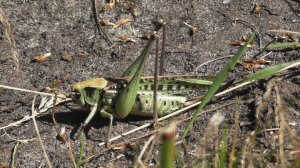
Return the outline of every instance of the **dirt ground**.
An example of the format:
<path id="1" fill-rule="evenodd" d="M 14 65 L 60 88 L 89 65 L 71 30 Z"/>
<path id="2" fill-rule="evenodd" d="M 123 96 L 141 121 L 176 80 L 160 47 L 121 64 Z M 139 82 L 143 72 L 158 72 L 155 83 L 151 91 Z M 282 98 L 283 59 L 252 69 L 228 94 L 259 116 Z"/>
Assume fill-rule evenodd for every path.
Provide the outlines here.
<path id="1" fill-rule="evenodd" d="M 251 32 L 251 28 L 255 27 L 260 35 L 253 48 L 247 54 L 244 59 L 252 59 L 258 48 L 268 43 L 274 38 L 275 34 L 267 31 L 273 29 L 282 29 L 300 32 L 300 2 L 296 0 L 260 0 L 252 1 L 234 0 L 224 1 L 220 0 L 160 1 L 121 1 L 105 11 L 103 1 L 95 1 L 64 0 L 44 0 L 40 1 L 30 0 L 0 0 L 0 84 L 33 90 L 44 91 L 47 86 L 51 87 L 54 80 L 60 80 L 59 90 L 64 93 L 70 93 L 70 85 L 75 82 L 98 76 L 117 77 L 134 61 L 147 42 L 140 37 L 155 30 L 155 23 L 161 19 L 165 20 L 167 32 L 166 52 L 164 67 L 164 75 L 192 74 L 215 75 L 229 59 L 222 59 L 208 64 L 195 71 L 199 65 L 210 60 L 232 55 L 239 49 L 235 46 L 230 43 L 239 39 Z M 235 113 L 239 116 L 240 129 L 238 135 L 241 140 L 245 140 L 255 128 L 257 121 L 256 113 L 261 99 L 270 84 L 270 80 L 262 80 L 231 94 L 214 100 L 206 109 L 214 108 L 235 101 L 240 103 L 219 109 L 211 113 L 205 113 L 197 121 L 190 135 L 185 141 L 187 153 L 181 152 L 184 162 L 188 167 L 197 158 L 198 146 L 212 115 L 217 112 L 221 112 L 225 117 L 225 121 L 234 129 Z M 59 128 L 65 126 L 67 136 L 74 132 L 87 115 L 81 107 L 70 102 L 63 105 L 58 105 L 56 111 L 57 128 L 56 130 L 50 114 L 37 118 L 37 122 L 44 145 L 53 167 L 73 167 L 67 145 L 56 138 Z M 88 134 L 86 153 L 85 158 L 102 152 L 104 153 L 86 163 L 84 167 L 132 167 L 144 143 L 147 138 L 141 139 L 129 149 L 105 151 L 106 147 L 97 145 L 104 140 L 108 127 L 108 121 L 97 116 L 91 122 L 91 128 Z M 287 122 L 296 134 L 300 134 L 300 104 L 299 69 L 293 69 L 283 73 L 273 85 L 277 87 L 285 104 Z M 33 94 L 0 88 L 0 128 L 31 114 L 31 109 Z M 15 127 L 11 127 L 0 131 L 0 167 L 11 163 L 13 147 L 16 143 L 15 139 L 31 139 L 37 137 L 32 120 Z M 39 141 L 34 140 L 27 143 L 21 143 L 17 150 L 15 163 L 17 167 L 47 167 Z M 124 120 L 116 120 L 113 125 L 113 137 L 150 121 L 150 118 L 130 117 Z M 253 151 L 260 154 L 267 151 L 278 150 L 274 145 L 275 137 L 278 133 L 276 129 L 265 133 L 259 140 L 259 146 L 253 146 Z M 266 57 L 271 65 L 299 59 L 300 54 L 299 50 L 294 50 L 273 52 Z M 277 128 L 274 123 L 268 123 L 268 117 L 273 116 L 275 109 L 275 93 L 272 91 L 271 97 L 261 115 L 265 117 L 263 121 L 266 129 Z M 121 19 L 129 19 L 129 22 L 119 27 L 102 26 L 100 32 L 95 21 L 95 17 L 102 21 L 108 20 L 114 24 Z M 112 143 L 117 144 L 146 134 L 151 128 L 141 130 Z M 256 167 L 278 166 L 278 162 L 271 159 L 266 161 L 257 159 Z M 231 78 L 248 74 L 252 72 L 239 65 L 237 69 L 231 74 Z M 153 74 L 154 64 L 154 48 L 144 74 Z M 50 57 L 41 62 L 34 61 L 35 56 L 51 53 Z M 153 167 L 157 162 L 158 146 L 149 162 Z M 192 110 L 170 120 L 180 120 L 192 115 Z M 120 35 L 129 37 L 136 42 L 125 42 L 119 39 Z M 178 125 L 178 134 L 181 135 L 187 124 Z M 197 28 L 196 32 L 192 35 L 190 26 Z M 299 146 L 288 150 L 299 150 Z M 254 9 L 257 3 L 261 9 Z M 78 152 L 78 144 L 73 148 Z M 293 159 L 287 160 L 292 163 Z M 70 142 L 75 145 L 74 140 Z"/>

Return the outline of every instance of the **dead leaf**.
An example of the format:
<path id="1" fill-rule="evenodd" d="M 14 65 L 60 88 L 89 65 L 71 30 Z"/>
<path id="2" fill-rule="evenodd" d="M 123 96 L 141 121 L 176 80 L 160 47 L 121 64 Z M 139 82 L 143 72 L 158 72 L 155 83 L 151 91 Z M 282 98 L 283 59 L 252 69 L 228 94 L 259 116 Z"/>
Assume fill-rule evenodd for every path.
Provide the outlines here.
<path id="1" fill-rule="evenodd" d="M 128 36 L 125 35 L 121 35 L 116 37 L 121 41 L 126 42 L 135 42 L 137 41 L 133 39 L 128 37 Z"/>
<path id="2" fill-rule="evenodd" d="M 230 44 L 234 46 L 243 46 L 244 45 L 246 40 L 244 38 L 241 40 L 236 40 L 231 42 Z M 248 45 L 247 46 L 248 48 L 252 48 L 253 46 L 253 42 L 252 42 Z"/>
<path id="3" fill-rule="evenodd" d="M 103 26 L 115 26 L 117 25 L 111 22 L 107 19 L 103 19 L 99 21 L 100 25 Z"/>
<path id="4" fill-rule="evenodd" d="M 103 9 L 104 12 L 108 11 L 110 9 L 115 5 L 115 0 L 110 0 L 108 3 L 104 4 Z"/>
<path id="5" fill-rule="evenodd" d="M 10 167 L 8 163 L 1 162 L 0 164 L 0 168 L 9 168 Z"/>
<path id="6" fill-rule="evenodd" d="M 277 37 L 278 41 L 282 41 L 295 42 L 300 41 L 293 36 L 294 35 L 288 34 L 284 34 L 282 35 L 277 35 Z"/>
<path id="7" fill-rule="evenodd" d="M 45 91 L 48 92 L 52 92 L 53 90 L 51 87 L 47 86 L 46 88 L 45 86 Z"/>
<path id="8" fill-rule="evenodd" d="M 117 22 L 115 26 L 114 25 L 112 29 L 114 29 L 124 25 L 131 21 L 131 20 L 127 18 L 123 18 L 121 19 Z"/>
<path id="9" fill-rule="evenodd" d="M 253 12 L 257 14 L 260 13 L 261 9 L 261 5 L 258 3 L 256 3 L 254 8 Z"/>
<path id="10" fill-rule="evenodd" d="M 149 40 L 151 37 L 151 33 L 142 33 L 144 34 L 137 36 L 140 38 L 144 40 Z"/>
<path id="11" fill-rule="evenodd" d="M 256 68 L 263 68 L 265 64 L 266 65 L 268 63 L 270 63 L 270 61 L 266 61 L 264 58 L 260 58 L 256 60 L 241 61 L 237 62 L 240 64 L 246 69 L 250 70 Z"/>
<path id="12" fill-rule="evenodd" d="M 130 4 L 127 9 L 131 14 L 135 17 L 139 15 L 139 13 L 137 9 L 134 5 Z"/>
<path id="13" fill-rule="evenodd" d="M 39 62 L 40 63 L 45 61 L 47 57 L 48 58 L 51 54 L 52 53 L 46 53 L 42 55 L 35 56 L 34 59 L 35 62 Z"/>
<path id="14" fill-rule="evenodd" d="M 65 132 L 65 127 L 62 127 L 59 133 L 56 137 L 56 138 L 64 143 L 66 143 L 67 142 Z"/>
<path id="15" fill-rule="evenodd" d="M 197 28 L 195 27 L 191 27 L 190 30 L 190 35 L 192 36 L 197 32 Z"/>
<path id="16" fill-rule="evenodd" d="M 236 40 L 230 43 L 230 44 L 234 46 L 242 46 L 246 43 L 245 42 L 244 40 Z"/>
<path id="17" fill-rule="evenodd" d="M 189 24 L 185 22 L 181 22 L 190 29 L 190 34 L 191 36 L 195 34 L 197 32 L 197 28 L 196 27 Z"/>

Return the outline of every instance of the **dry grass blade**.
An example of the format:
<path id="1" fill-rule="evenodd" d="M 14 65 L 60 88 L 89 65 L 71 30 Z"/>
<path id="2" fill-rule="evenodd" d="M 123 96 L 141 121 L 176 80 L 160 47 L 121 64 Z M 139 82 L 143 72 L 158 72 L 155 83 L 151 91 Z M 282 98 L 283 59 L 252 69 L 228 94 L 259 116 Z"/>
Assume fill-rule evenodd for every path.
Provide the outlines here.
<path id="1" fill-rule="evenodd" d="M 300 32 L 291 31 L 287 30 L 269 30 L 270 32 L 277 33 L 284 33 L 287 34 L 285 33 L 290 34 L 300 35 Z"/>
<path id="2" fill-rule="evenodd" d="M 40 92 L 38 91 L 31 90 L 20 88 L 9 86 L 4 85 L 0 85 L 0 88 L 4 88 L 6 89 L 19 91 L 31 93 L 42 95 L 49 96 L 55 96 L 55 94 L 51 93 Z M 61 94 L 56 96 L 58 96 L 58 98 L 65 99 L 67 101 L 71 99 L 66 98 L 66 96 Z"/>
<path id="3" fill-rule="evenodd" d="M 30 120 L 34 117 L 42 115 L 50 108 L 55 107 L 53 106 L 67 101 L 70 101 L 71 99 L 62 94 L 58 94 L 48 93 L 31 90 L 25 89 L 9 86 L 4 85 L 0 85 L 0 88 L 4 88 L 6 89 L 19 91 L 31 93 L 47 96 L 51 96 L 51 98 L 49 98 L 43 97 L 39 107 L 39 113 L 35 115 L 29 115 L 20 120 L 10 124 L 6 126 L 0 127 L 0 130 L 11 127 L 15 126 L 19 126 L 22 123 Z"/>
<path id="4" fill-rule="evenodd" d="M 231 152 L 230 152 L 228 157 L 229 161 L 228 166 L 229 168 L 236 167 L 236 165 L 235 165 L 237 162 L 237 157 L 235 151 L 236 153 L 236 149 L 238 142 L 238 137 L 237 133 L 238 135 L 239 125 L 239 120 L 238 113 L 236 110 L 235 115 L 235 129 L 232 142 Z"/>
<path id="5" fill-rule="evenodd" d="M 68 143 L 68 149 L 69 155 L 72 161 L 74 168 L 77 168 L 77 166 L 73 152 L 72 147 L 71 141 L 69 137 L 68 141 L 67 145 Z"/>
<path id="6" fill-rule="evenodd" d="M 152 124 L 153 123 L 148 123 L 133 129 L 129 131 L 117 136 L 112 138 L 109 140 L 110 142 L 115 141 L 123 137 L 138 131 L 151 126 Z M 158 119 L 159 123 L 161 121 L 163 121 L 169 118 L 180 114 L 195 107 L 201 103 L 199 102 L 194 104 L 193 104 L 177 111 L 168 115 L 165 116 Z M 234 103 L 229 103 L 231 104 L 228 104 L 220 106 L 219 107 L 204 111 L 203 113 L 214 111 L 220 108 L 230 105 Z M 187 118 L 189 119 L 182 120 L 177 123 L 186 122 L 188 120 L 192 119 L 191 118 Z M 99 146 L 103 146 L 105 145 L 104 141 L 103 143 L 100 143 Z M 220 96 L 227 93 L 227 92 L 222 93 L 224 94 L 220 94 L 217 96 Z M 201 115 L 199 114 L 197 117 L 198 117 Z M 154 132 L 156 132 L 155 130 Z"/>
<path id="7" fill-rule="evenodd" d="M 195 72 L 203 66 L 209 63 L 220 60 L 220 59 L 231 58 L 231 56 L 224 56 L 226 57 L 215 58 L 217 59 L 210 60 L 201 64 L 194 69 L 193 72 Z"/>
<path id="8" fill-rule="evenodd" d="M 16 45 L 15 40 L 11 26 L 9 21 L 7 17 L 6 19 L 4 12 L 0 9 L 0 24 L 2 24 L 4 28 L 4 35 L 9 43 L 9 44 L 11 47 L 11 49 L 12 57 L 17 68 L 17 72 L 19 69 L 19 55 L 16 50 Z"/>
<path id="9" fill-rule="evenodd" d="M 31 115 L 24 116 L 21 120 L 14 122 L 2 127 L 0 127 L 0 130 L 6 129 L 6 128 L 18 126 L 23 123 L 30 120 L 34 117 L 45 115 L 48 109 L 53 107 L 54 105 L 54 96 L 50 97 L 52 98 L 42 97 L 42 99 L 40 105 L 38 109 L 39 113 L 38 113 Z M 59 98 L 63 95 L 59 95 L 57 101 L 55 105 L 59 104 L 66 101 L 71 100 L 69 99 L 63 99 Z"/>
<path id="10" fill-rule="evenodd" d="M 142 150 L 139 155 L 138 159 L 138 163 L 142 166 L 140 167 L 144 167 L 142 168 L 146 167 L 143 162 L 142 159 L 143 156 L 150 144 L 153 140 L 155 137 L 155 135 L 152 135 L 145 144 Z"/>
<path id="11" fill-rule="evenodd" d="M 124 25 L 130 22 L 131 22 L 131 20 L 127 18 L 123 18 L 118 21 L 117 22 L 115 25 L 115 27 L 114 25 L 112 29 L 115 29 Z"/>
<path id="12" fill-rule="evenodd" d="M 278 86 L 275 86 L 276 96 L 276 100 L 277 104 L 276 107 L 275 112 L 280 120 L 279 140 L 279 151 L 281 167 L 284 168 L 286 167 L 286 161 L 284 151 L 284 147 L 285 141 L 284 143 L 285 126 L 285 122 L 284 111 L 285 111 L 282 106 L 282 104 L 281 95 L 280 97 Z"/>
<path id="13" fill-rule="evenodd" d="M 35 104 L 36 96 L 35 94 L 32 105 L 32 118 L 35 128 L 36 132 L 38 136 L 38 139 L 42 148 L 44 156 L 47 162 L 49 168 L 52 168 L 52 166 L 50 162 L 49 158 L 46 152 L 42 139 L 40 134 L 39 131 L 35 117 L 37 112 L 35 108 Z"/>
<path id="14" fill-rule="evenodd" d="M 36 139 L 37 138 L 25 139 L 18 139 L 11 137 L 9 134 L 8 135 L 4 129 L 5 135 L 7 135 L 8 138 L 14 141 L 22 143 L 29 143 L 31 141 L 35 141 Z"/>

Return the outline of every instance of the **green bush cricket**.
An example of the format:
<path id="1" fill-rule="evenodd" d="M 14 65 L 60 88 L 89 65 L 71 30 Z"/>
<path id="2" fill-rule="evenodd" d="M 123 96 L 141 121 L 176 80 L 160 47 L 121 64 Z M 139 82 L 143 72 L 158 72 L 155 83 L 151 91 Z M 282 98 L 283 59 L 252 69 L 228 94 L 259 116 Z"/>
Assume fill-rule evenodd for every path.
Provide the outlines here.
<path id="1" fill-rule="evenodd" d="M 123 74 L 120 78 L 95 78 L 76 83 L 72 85 L 72 90 L 74 94 L 74 98 L 79 105 L 91 107 L 91 112 L 85 120 L 82 126 L 83 128 L 88 124 L 98 110 L 101 116 L 110 119 L 110 123 L 107 143 L 109 139 L 112 127 L 113 118 L 125 118 L 129 115 L 152 116 L 153 112 L 153 99 L 154 77 L 141 77 L 144 70 L 145 63 L 149 55 L 149 52 L 155 40 L 156 36 L 154 33 L 140 55 L 135 61 Z M 162 77 L 158 77 L 157 84 L 157 100 L 156 107 L 158 116 L 162 116 L 184 107 L 189 102 L 185 94 L 192 89 L 212 85 L 211 81 L 199 79 L 199 76 L 183 76 Z"/>

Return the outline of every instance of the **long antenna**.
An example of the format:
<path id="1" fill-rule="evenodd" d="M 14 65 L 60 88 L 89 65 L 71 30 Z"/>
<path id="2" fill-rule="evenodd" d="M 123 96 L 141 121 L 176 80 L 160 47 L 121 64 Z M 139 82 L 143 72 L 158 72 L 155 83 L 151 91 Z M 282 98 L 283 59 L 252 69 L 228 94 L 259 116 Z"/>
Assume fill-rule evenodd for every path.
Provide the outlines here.
<path id="1" fill-rule="evenodd" d="M 164 21 L 161 26 L 162 26 L 163 31 L 162 35 L 163 33 L 162 40 L 162 46 L 160 60 L 160 68 L 159 75 L 162 76 L 164 75 L 164 62 L 165 54 L 166 38 L 166 25 Z"/>
<path id="2" fill-rule="evenodd" d="M 157 106 L 157 83 L 158 73 L 159 53 L 159 37 L 156 37 L 156 42 L 155 59 L 155 66 L 154 73 L 153 94 L 153 118 L 154 123 L 153 125 L 155 130 L 158 123 Z"/>

